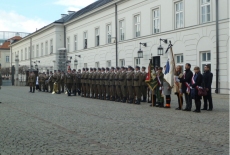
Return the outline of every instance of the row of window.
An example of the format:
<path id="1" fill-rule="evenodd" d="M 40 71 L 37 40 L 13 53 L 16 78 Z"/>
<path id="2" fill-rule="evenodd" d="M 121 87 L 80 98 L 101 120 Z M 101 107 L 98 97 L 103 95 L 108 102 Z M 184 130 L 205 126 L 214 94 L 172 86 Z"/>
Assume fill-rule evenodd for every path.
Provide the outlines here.
<path id="1" fill-rule="evenodd" d="M 175 27 L 176 29 L 183 28 L 184 26 L 184 1 L 182 0 L 180 1 L 175 3 Z M 201 23 L 205 23 L 210 22 L 211 18 L 210 9 L 210 0 L 201 0 Z M 153 34 L 161 32 L 160 31 L 160 10 L 161 9 L 157 8 L 153 10 L 152 11 L 152 32 Z M 134 37 L 140 37 L 141 35 L 141 16 L 142 15 L 138 14 L 134 16 Z M 119 36 L 118 40 L 121 41 L 125 40 L 125 21 L 120 19 L 119 24 Z M 109 25 L 106 25 L 106 42 L 107 44 L 111 43 L 112 39 L 111 24 L 107 24 Z M 95 46 L 99 46 L 100 44 L 100 29 L 96 27 L 95 32 Z M 88 44 L 88 32 L 86 31 L 84 32 L 83 33 L 83 45 L 84 49 L 86 49 Z M 78 50 L 78 39 L 77 35 L 74 35 L 74 51 Z M 70 37 L 68 37 L 67 40 L 67 51 L 70 51 L 71 47 L 70 46 Z"/>
<path id="2" fill-rule="evenodd" d="M 35 51 L 35 47 L 33 44 L 32 49 L 31 58 L 33 58 L 46 55 L 54 53 L 53 52 L 53 40 L 50 40 L 50 53 L 48 53 L 48 41 L 45 42 L 45 48 L 42 42 L 39 49 L 39 44 L 36 45 L 36 54 Z M 16 51 L 14 56 L 18 55 L 19 56 L 21 57 L 18 59 L 22 60 L 26 60 L 30 58 L 30 47 L 26 48 L 25 47 L 24 52 L 22 48 L 21 50 L 21 52 L 19 55 L 19 50 L 16 54 Z M 14 57 L 13 57 L 14 59 L 16 58 Z M 39 54 L 40 52 L 40 56 Z"/>

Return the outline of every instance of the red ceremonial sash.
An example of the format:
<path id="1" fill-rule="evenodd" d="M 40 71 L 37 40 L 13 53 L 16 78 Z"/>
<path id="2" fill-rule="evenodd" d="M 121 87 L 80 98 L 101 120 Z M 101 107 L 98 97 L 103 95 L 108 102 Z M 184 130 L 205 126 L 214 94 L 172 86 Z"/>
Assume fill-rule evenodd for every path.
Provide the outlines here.
<path id="1" fill-rule="evenodd" d="M 183 83 L 186 85 L 187 88 L 186 91 L 189 95 L 190 91 L 190 85 L 186 82 Z M 185 74 L 184 72 L 184 80 L 185 78 L 186 72 Z"/>

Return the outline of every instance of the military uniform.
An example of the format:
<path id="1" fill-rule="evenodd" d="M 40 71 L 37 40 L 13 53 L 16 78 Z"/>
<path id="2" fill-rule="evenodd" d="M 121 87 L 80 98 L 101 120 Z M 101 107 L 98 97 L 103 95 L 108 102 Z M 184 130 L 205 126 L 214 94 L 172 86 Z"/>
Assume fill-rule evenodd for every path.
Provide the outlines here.
<path id="1" fill-rule="evenodd" d="M 122 69 L 124 70 L 120 72 L 119 77 L 121 92 L 123 97 L 124 98 L 120 100 L 124 103 L 125 103 L 127 98 L 126 85 L 127 85 L 126 82 L 126 71 L 124 71 L 125 68 Z"/>
<path id="2" fill-rule="evenodd" d="M 162 89 L 164 77 L 164 74 L 159 72 L 158 71 L 157 75 L 156 79 L 157 77 L 158 86 L 156 88 L 156 96 L 158 101 L 156 105 L 158 107 L 163 107 L 164 99 L 164 97 L 162 95 Z"/>
<path id="3" fill-rule="evenodd" d="M 61 84 L 61 92 L 64 93 L 64 89 L 65 81 L 65 76 L 66 76 L 63 72 L 61 75 L 60 86 Z"/>
<path id="4" fill-rule="evenodd" d="M 72 92 L 75 97 L 76 95 L 76 85 L 77 79 L 77 75 L 75 71 L 76 70 L 73 70 L 72 77 L 73 81 L 72 82 Z"/>
<path id="5" fill-rule="evenodd" d="M 90 95 L 90 90 L 89 83 L 90 85 L 89 81 L 90 83 L 89 78 L 89 74 L 88 69 L 87 67 L 84 77 L 85 81 L 84 79 L 85 83 L 85 96 L 83 97 L 89 97 Z"/>
<path id="6" fill-rule="evenodd" d="M 94 96 L 92 95 L 93 93 L 93 82 L 92 78 L 93 74 L 93 70 L 94 69 L 90 68 L 90 71 L 88 75 L 88 84 L 89 82 L 88 86 L 89 84 L 88 97 L 90 97 Z M 90 96 L 90 95 L 91 95 L 92 96 Z"/>
<path id="7" fill-rule="evenodd" d="M 42 75 L 41 73 L 38 77 L 39 85 L 39 91 L 43 91 L 44 93 L 45 89 L 45 85 L 44 87 L 45 81 L 45 77 L 44 72 Z"/>
<path id="8" fill-rule="evenodd" d="M 109 78 L 110 82 L 109 81 L 110 87 L 110 93 L 111 99 L 109 100 L 114 101 L 115 99 L 115 81 L 114 77 L 115 79 L 115 75 L 114 71 L 111 71 L 110 74 Z M 113 66 L 112 69 L 114 70 Z"/>
<path id="9" fill-rule="evenodd" d="M 147 83 L 145 82 L 147 74 L 146 72 L 142 72 L 142 76 L 141 89 L 141 93 L 143 97 L 143 98 L 142 102 L 146 102 L 147 94 Z"/>
<path id="10" fill-rule="evenodd" d="M 105 85 L 105 90 L 107 95 L 106 98 L 108 100 L 110 100 L 110 78 L 109 80 L 110 76 L 111 73 L 109 72 L 109 68 L 106 68 L 107 73 L 106 71 L 104 79 L 106 80 L 104 81 Z"/>
<path id="11" fill-rule="evenodd" d="M 48 82 L 49 78 L 49 74 L 48 72 L 45 76 L 45 89 L 48 93 L 49 91 L 49 83 Z"/>
<path id="12" fill-rule="evenodd" d="M 28 84 L 30 87 L 30 92 L 34 93 L 35 91 L 36 78 L 34 74 L 30 74 L 28 78 Z"/>
<path id="13" fill-rule="evenodd" d="M 127 84 L 129 97 L 129 103 L 133 103 L 134 96 L 133 85 L 133 80 L 134 72 L 133 71 L 129 71 L 126 75 Z"/>
<path id="14" fill-rule="evenodd" d="M 99 68 L 97 73 L 96 76 L 96 81 L 97 89 L 96 96 L 99 100 L 101 98 L 101 94 L 100 83 L 100 77 L 101 71 L 100 73 L 101 69 Z"/>
<path id="15" fill-rule="evenodd" d="M 99 98 L 103 100 L 106 99 L 105 85 L 105 74 L 107 73 L 103 72 L 106 70 L 103 68 L 102 67 L 102 71 L 100 75 L 100 90 L 101 88 L 100 93 L 101 98 Z"/>
<path id="16" fill-rule="evenodd" d="M 133 80 L 134 80 L 134 84 L 132 85 L 134 85 L 135 93 L 137 97 L 137 99 L 136 104 L 140 104 L 141 100 L 141 94 L 140 89 L 142 88 L 140 88 L 142 80 L 142 74 L 139 69 L 134 75 Z"/>
<path id="17" fill-rule="evenodd" d="M 119 102 L 121 99 L 121 94 L 120 83 L 119 78 L 120 72 L 118 69 L 115 74 L 115 79 L 116 93 L 116 102 Z"/>
<path id="18" fill-rule="evenodd" d="M 81 83 L 81 73 L 79 69 L 79 72 L 77 74 L 77 89 L 78 95 L 81 95 L 82 90 Z"/>
<path id="19" fill-rule="evenodd" d="M 54 81 L 55 81 L 53 77 L 53 73 L 51 72 L 49 80 L 50 93 L 52 93 L 53 89 L 53 87 Z"/>
<path id="20" fill-rule="evenodd" d="M 60 71 L 58 71 L 57 76 L 57 81 L 56 81 L 58 85 L 57 84 L 58 90 L 58 94 L 62 93 L 61 92 L 61 75 Z"/>
<path id="21" fill-rule="evenodd" d="M 83 67 L 83 71 L 81 77 L 82 91 L 82 96 L 85 96 L 86 95 L 85 84 L 85 69 Z"/>
<path id="22" fill-rule="evenodd" d="M 96 92 L 96 78 L 97 72 L 96 74 L 96 69 L 93 70 L 95 71 L 91 73 L 91 85 L 92 83 L 91 87 L 92 85 L 91 90 L 91 98 L 95 98 L 97 90 Z"/>
<path id="23" fill-rule="evenodd" d="M 71 89 L 73 82 L 73 77 L 71 73 L 67 73 L 65 77 L 65 81 L 67 90 L 68 96 L 71 96 Z"/>

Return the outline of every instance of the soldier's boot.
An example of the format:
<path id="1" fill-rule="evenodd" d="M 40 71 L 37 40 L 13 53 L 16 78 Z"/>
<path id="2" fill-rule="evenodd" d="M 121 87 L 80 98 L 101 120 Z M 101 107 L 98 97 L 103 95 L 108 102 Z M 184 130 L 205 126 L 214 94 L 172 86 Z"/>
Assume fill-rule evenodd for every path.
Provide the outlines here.
<path id="1" fill-rule="evenodd" d="M 159 108 L 163 108 L 164 107 L 164 103 L 162 102 L 160 102 L 159 107 Z"/>
<path id="2" fill-rule="evenodd" d="M 76 95 L 76 89 L 73 94 L 75 97 Z"/>
<path id="3" fill-rule="evenodd" d="M 143 97 L 143 101 L 142 99 L 141 102 L 146 102 L 146 97 Z"/>
<path id="4" fill-rule="evenodd" d="M 30 87 L 30 91 L 28 92 L 32 93 L 32 87 Z"/>
<path id="5" fill-rule="evenodd" d="M 126 97 L 124 97 L 122 102 L 125 103 L 126 103 L 126 99 L 127 101 Z"/>
<path id="6" fill-rule="evenodd" d="M 128 103 L 133 104 L 133 99 L 131 97 L 128 102 Z"/>
<path id="7" fill-rule="evenodd" d="M 112 96 L 110 101 L 115 101 L 115 97 L 113 96 Z"/>
<path id="8" fill-rule="evenodd" d="M 136 104 L 140 105 L 140 99 L 137 99 L 135 103 Z"/>
<path id="9" fill-rule="evenodd" d="M 35 93 L 35 88 L 33 88 L 33 92 L 31 93 Z"/>
<path id="10" fill-rule="evenodd" d="M 115 101 L 115 102 L 119 102 L 120 100 L 120 98 L 118 96 Z"/>

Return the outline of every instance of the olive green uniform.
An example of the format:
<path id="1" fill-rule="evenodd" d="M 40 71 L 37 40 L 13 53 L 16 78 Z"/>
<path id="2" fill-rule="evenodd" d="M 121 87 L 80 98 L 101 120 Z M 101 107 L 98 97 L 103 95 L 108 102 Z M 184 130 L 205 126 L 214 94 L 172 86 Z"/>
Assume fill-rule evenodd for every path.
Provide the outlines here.
<path id="1" fill-rule="evenodd" d="M 100 76 L 101 72 L 97 72 L 96 78 L 97 80 L 96 79 L 97 90 L 96 97 L 101 98 L 100 94 L 101 96 L 100 82 Z"/>
<path id="2" fill-rule="evenodd" d="M 44 74 L 40 74 L 38 77 L 39 87 L 40 92 L 41 91 L 45 91 L 45 84 L 44 86 L 45 82 L 45 75 Z M 42 89 L 43 89 L 44 90 L 42 90 Z"/>
<path id="3" fill-rule="evenodd" d="M 35 89 L 36 79 L 35 75 L 29 75 L 28 80 L 28 84 L 30 87 L 30 92 L 34 91 L 33 92 L 36 90 Z M 33 90 L 32 91 L 32 89 L 33 89 Z"/>
<path id="4" fill-rule="evenodd" d="M 72 80 L 73 78 L 72 85 L 72 92 L 76 97 L 76 86 L 77 78 L 77 74 L 75 73 L 70 74 L 72 75 Z"/>
<path id="5" fill-rule="evenodd" d="M 71 94 L 71 89 L 73 82 L 73 77 L 71 73 L 67 73 L 65 77 L 65 81 L 66 87 L 68 90 L 67 91 L 69 97 Z"/>
<path id="6" fill-rule="evenodd" d="M 106 99 L 105 85 L 105 81 L 104 78 L 105 80 L 105 75 L 106 73 L 105 72 L 101 72 L 100 77 L 100 93 L 101 99 Z M 102 98 L 102 96 L 103 96 L 103 97 Z"/>
<path id="7" fill-rule="evenodd" d="M 126 76 L 128 90 L 129 97 L 128 95 L 129 100 L 133 100 L 134 98 L 133 82 L 133 80 L 134 72 L 132 71 L 131 71 L 127 73 Z"/>
<path id="8" fill-rule="evenodd" d="M 88 92 L 88 96 L 89 98 L 91 94 L 93 97 L 92 93 L 93 95 L 93 79 L 92 81 L 93 72 L 89 72 L 88 77 L 88 81 L 89 85 L 88 83 L 89 88 Z"/>
<path id="9" fill-rule="evenodd" d="M 81 76 L 82 74 L 81 73 L 77 73 L 77 83 L 76 84 L 78 95 L 81 95 L 82 90 L 81 83 Z"/>
<path id="10" fill-rule="evenodd" d="M 117 71 L 115 75 L 115 79 L 116 93 L 116 99 L 117 101 L 121 99 L 121 94 L 120 83 L 119 79 L 120 71 Z"/>
<path id="11" fill-rule="evenodd" d="M 134 83 L 134 87 L 137 98 L 137 104 L 139 104 L 141 100 L 141 93 L 140 89 L 142 88 L 140 88 L 142 81 L 142 73 L 139 71 L 137 71 L 134 75 L 134 79 L 133 77 Z"/>
<path id="12" fill-rule="evenodd" d="M 109 80 L 110 76 L 111 73 L 110 72 L 106 72 L 105 75 L 104 79 L 106 80 L 104 80 L 105 86 L 105 90 L 107 95 L 106 98 L 109 99 L 110 99 L 110 78 Z"/>
<path id="13" fill-rule="evenodd" d="M 66 75 L 65 74 L 61 74 L 61 78 L 60 82 L 61 88 L 61 92 L 64 92 L 65 78 Z"/>
<path id="14" fill-rule="evenodd" d="M 85 92 L 85 97 L 89 97 L 90 95 L 90 87 L 89 86 L 90 82 L 89 78 L 89 74 L 88 70 L 85 74 L 85 79 L 84 77 L 85 81 L 85 90 L 86 94 Z"/>
<path id="15" fill-rule="evenodd" d="M 82 96 L 85 96 L 86 95 L 85 84 L 85 71 L 83 71 L 81 77 L 82 91 Z"/>
<path id="16" fill-rule="evenodd" d="M 119 75 L 119 79 L 120 83 L 121 93 L 123 97 L 123 103 L 125 99 L 126 101 L 127 96 L 126 87 L 127 86 L 126 79 L 126 72 L 125 71 L 121 71 L 121 73 Z"/>
<path id="17" fill-rule="evenodd" d="M 113 98 L 110 100 L 115 100 L 115 79 L 114 79 L 115 77 L 115 73 L 114 72 L 110 72 L 110 77 L 109 75 L 110 84 L 109 82 L 110 86 L 110 96 Z"/>
<path id="18" fill-rule="evenodd" d="M 97 90 L 96 92 L 96 72 L 92 72 L 91 75 L 91 97 L 94 98 L 95 98 Z"/>
<path id="19" fill-rule="evenodd" d="M 146 103 L 147 93 L 147 85 L 145 81 L 147 73 L 146 72 L 142 72 L 142 76 L 141 89 L 141 93 L 143 97 L 143 101 L 145 101 Z"/>
<path id="20" fill-rule="evenodd" d="M 55 79 L 54 81 L 53 75 L 50 75 L 49 86 L 50 86 L 50 90 L 51 94 L 53 90 L 53 86 Z"/>

